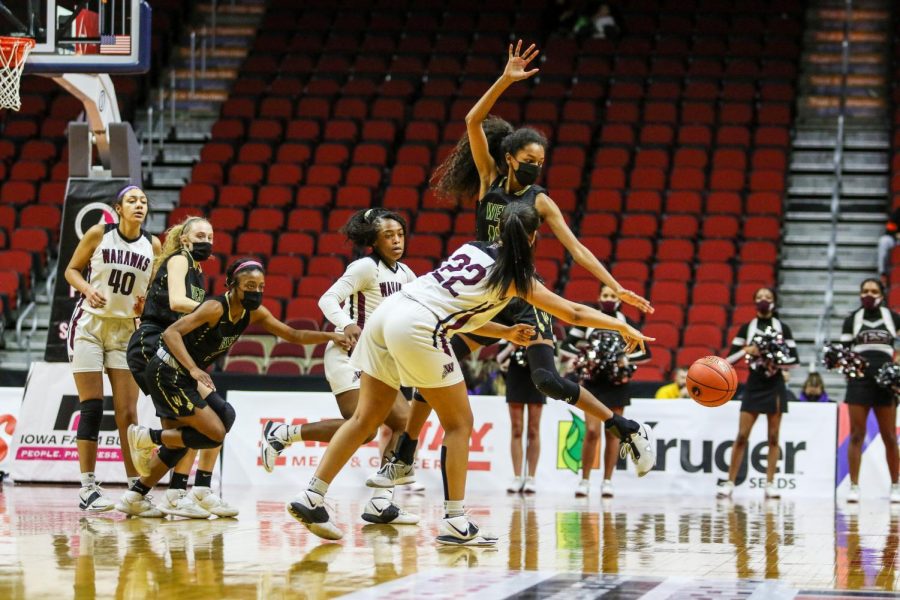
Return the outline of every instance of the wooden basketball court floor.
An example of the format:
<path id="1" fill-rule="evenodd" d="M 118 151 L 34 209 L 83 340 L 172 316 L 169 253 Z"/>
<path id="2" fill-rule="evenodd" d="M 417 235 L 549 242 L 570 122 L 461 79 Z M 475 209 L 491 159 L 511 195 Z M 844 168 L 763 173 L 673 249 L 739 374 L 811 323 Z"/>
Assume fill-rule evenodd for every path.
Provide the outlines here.
<path id="1" fill-rule="evenodd" d="M 885 498 L 865 498 L 858 507 L 806 499 L 717 501 L 713 496 L 675 497 L 629 497 L 576 499 L 567 491 L 524 497 L 502 493 L 471 496 L 467 505 L 480 526 L 501 536 L 496 550 L 436 546 L 433 541 L 440 514 L 440 491 L 431 489 L 424 495 L 397 492 L 397 501 L 423 516 L 421 526 L 368 526 L 359 518 L 369 490 L 347 489 L 334 491 L 336 515 L 348 533 L 340 543 L 323 543 L 286 515 L 283 505 L 297 490 L 278 488 L 225 489 L 225 497 L 241 508 L 240 518 L 199 521 L 125 518 L 117 513 L 86 517 L 77 507 L 75 487 L 7 485 L 0 487 L 0 598 L 124 598 L 230 599 L 235 598 L 329 598 L 345 595 L 358 598 L 479 598 L 606 598 L 629 599 L 732 598 L 751 599 L 900 597 L 896 563 L 900 538 L 900 507 L 891 507 Z M 124 489 L 110 486 L 110 496 L 117 499 Z"/>

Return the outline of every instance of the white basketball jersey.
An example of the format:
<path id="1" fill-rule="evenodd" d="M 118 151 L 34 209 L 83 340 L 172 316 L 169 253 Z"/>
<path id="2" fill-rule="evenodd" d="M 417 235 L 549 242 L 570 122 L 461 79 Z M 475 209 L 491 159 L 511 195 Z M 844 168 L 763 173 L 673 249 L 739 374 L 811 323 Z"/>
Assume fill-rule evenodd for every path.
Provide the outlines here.
<path id="1" fill-rule="evenodd" d="M 404 287 L 403 293 L 425 307 L 435 315 L 438 321 L 435 333 L 448 337 L 453 335 L 477 329 L 489 321 L 509 303 L 513 296 L 502 297 L 495 291 L 487 289 L 487 275 L 495 262 L 497 247 L 487 242 L 470 242 L 460 247 L 436 269 Z"/>
<path id="2" fill-rule="evenodd" d="M 86 279 L 92 287 L 102 292 L 107 300 L 103 308 L 92 307 L 81 299 L 77 305 L 85 311 L 99 316 L 111 318 L 132 318 L 141 316 L 135 310 L 135 301 L 138 296 L 145 296 L 149 286 L 154 256 L 151 234 L 142 231 L 139 237 L 133 240 L 126 240 L 120 232 L 117 224 L 107 224 L 101 241 L 92 255 Z"/>
<path id="3" fill-rule="evenodd" d="M 407 266 L 399 262 L 392 269 L 373 254 L 350 263 L 342 276 L 320 299 L 319 305 L 325 316 L 339 330 L 354 323 L 362 329 L 371 314 L 384 299 L 398 291 L 405 285 L 415 280 L 416 276 Z"/>

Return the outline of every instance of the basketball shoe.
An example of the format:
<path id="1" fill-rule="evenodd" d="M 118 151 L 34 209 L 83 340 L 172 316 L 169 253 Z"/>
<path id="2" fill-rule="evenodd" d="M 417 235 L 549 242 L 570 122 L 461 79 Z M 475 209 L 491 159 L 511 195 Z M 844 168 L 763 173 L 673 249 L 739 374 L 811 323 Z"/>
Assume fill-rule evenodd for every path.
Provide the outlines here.
<path id="1" fill-rule="evenodd" d="M 96 513 L 109 511 L 114 508 L 114 503 L 104 495 L 103 491 L 98 482 L 91 482 L 90 484 L 82 487 L 79 492 L 79 508 L 84 511 L 90 513 Z"/>
<path id="2" fill-rule="evenodd" d="M 646 426 L 635 421 L 629 421 L 637 427 L 637 431 L 629 432 L 621 439 L 620 454 L 621 458 L 631 457 L 632 461 L 635 465 L 638 477 L 642 477 L 652 470 L 655 464 L 655 455 L 649 430 Z"/>
<path id="3" fill-rule="evenodd" d="M 290 515 L 309 529 L 314 535 L 329 540 L 337 540 L 343 538 L 343 533 L 334 523 L 326 507 L 323 496 L 311 490 L 303 490 L 292 501 L 287 504 L 287 510 Z"/>
<path id="4" fill-rule="evenodd" d="M 445 517 L 441 522 L 439 530 L 439 534 L 436 539 L 439 544 L 453 546 L 474 546 L 479 547 L 486 546 L 488 547 L 496 545 L 498 537 L 482 533 L 474 523 L 470 521 L 467 515 L 461 515 L 454 517 Z"/>
<path id="5" fill-rule="evenodd" d="M 536 485 L 533 477 L 526 477 L 523 483 L 521 491 L 524 494 L 532 494 L 536 493 Z"/>
<path id="6" fill-rule="evenodd" d="M 377 490 L 367 503 L 361 518 L 370 523 L 382 524 L 405 525 L 416 525 L 419 521 L 419 516 L 407 512 L 403 510 L 392 501 L 393 493 L 393 488 L 385 488 Z"/>
<path id="7" fill-rule="evenodd" d="M 719 498 L 731 498 L 734 490 L 734 483 L 729 480 L 720 480 L 718 483 L 716 496 Z"/>
<path id="8" fill-rule="evenodd" d="M 284 438 L 288 428 L 282 423 L 276 423 L 272 421 L 267 421 L 263 426 L 261 438 L 260 449 L 261 462 L 265 471 L 271 473 L 274 469 L 277 459 L 286 447 L 291 443 Z"/>
<path id="9" fill-rule="evenodd" d="M 858 503 L 860 499 L 860 492 L 859 485 L 851 483 L 849 491 L 846 497 L 846 502 L 851 503 Z"/>
<path id="10" fill-rule="evenodd" d="M 198 505 L 213 515 L 225 518 L 232 518 L 238 516 L 239 510 L 225 501 L 208 487 L 194 485 L 189 494 L 189 495 Z"/>
<path id="11" fill-rule="evenodd" d="M 162 502 L 156 507 L 165 514 L 172 516 L 176 516 L 193 519 L 206 519 L 210 517 L 210 512 L 198 505 L 192 496 L 188 495 L 188 491 L 181 489 L 168 489 L 163 495 Z"/>
<path id="12" fill-rule="evenodd" d="M 163 517 L 163 513 L 156 507 L 152 503 L 152 498 L 150 495 L 144 496 L 135 491 L 127 490 L 115 506 L 116 510 L 131 516 L 136 516 L 146 518 L 159 518 Z"/>
<path id="13" fill-rule="evenodd" d="M 582 479 L 578 484 L 575 491 L 575 497 L 580 498 L 589 496 L 590 490 L 590 481 L 586 479 Z"/>
<path id="14" fill-rule="evenodd" d="M 406 464 L 395 455 L 381 467 L 377 473 L 370 476 L 366 481 L 367 487 L 386 488 L 390 488 L 399 485 L 404 485 L 416 482 L 414 466 L 410 464 Z"/>
<path id="15" fill-rule="evenodd" d="M 601 497 L 606 498 L 612 498 L 614 495 L 613 485 L 610 479 L 604 479 L 601 485 Z"/>
<path id="16" fill-rule="evenodd" d="M 149 428 L 133 424 L 128 426 L 127 435 L 133 465 L 140 475 L 144 477 L 149 476 L 151 471 L 150 463 L 153 456 L 153 450 L 156 446 L 150 437 Z"/>

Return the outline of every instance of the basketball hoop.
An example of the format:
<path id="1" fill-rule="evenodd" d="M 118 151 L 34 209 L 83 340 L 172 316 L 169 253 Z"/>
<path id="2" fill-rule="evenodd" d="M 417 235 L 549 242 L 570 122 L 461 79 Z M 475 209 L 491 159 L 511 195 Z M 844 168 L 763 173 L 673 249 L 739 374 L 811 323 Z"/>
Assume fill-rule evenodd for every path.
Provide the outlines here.
<path id="1" fill-rule="evenodd" d="M 19 90 L 21 77 L 23 72 L 26 59 L 35 44 L 35 40 L 31 38 L 19 37 L 0 37 L 0 109 L 7 108 L 18 111 L 21 106 Z"/>

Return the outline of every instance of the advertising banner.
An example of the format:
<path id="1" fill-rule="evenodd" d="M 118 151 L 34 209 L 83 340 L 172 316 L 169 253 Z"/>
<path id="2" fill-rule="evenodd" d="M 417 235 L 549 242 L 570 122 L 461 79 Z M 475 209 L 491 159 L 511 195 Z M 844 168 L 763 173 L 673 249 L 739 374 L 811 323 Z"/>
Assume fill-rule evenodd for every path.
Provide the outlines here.
<path id="1" fill-rule="evenodd" d="M 891 482 L 886 460 L 885 447 L 881 437 L 874 411 L 869 411 L 862 443 L 862 453 L 859 476 L 860 494 L 862 498 L 888 498 Z M 848 406 L 842 403 L 839 408 L 837 462 L 837 476 L 838 498 L 843 497 L 849 490 L 850 481 L 849 472 L 848 450 L 850 439 L 850 423 Z M 899 413 L 895 433 L 900 438 L 900 414 Z"/>
<path id="2" fill-rule="evenodd" d="M 23 388 L 9 387 L 0 387 L 0 473 L 6 474 L 10 473 L 12 462 L 12 454 L 10 450 L 18 419 L 22 402 Z"/>
<path id="3" fill-rule="evenodd" d="M 12 443 L 12 454 L 14 458 L 11 475 L 15 481 L 78 483 L 80 471 L 75 437 L 80 414 L 78 396 L 69 363 L 34 362 L 31 366 Z M 104 413 L 99 434 L 96 472 L 97 480 L 107 483 L 126 483 L 126 478 L 114 415 L 113 403 L 108 379 L 104 375 Z M 138 421 L 145 426 L 160 427 L 150 398 L 140 395 L 138 401 Z"/>
<path id="4" fill-rule="evenodd" d="M 716 409 L 705 408 L 689 400 L 634 400 L 625 415 L 652 426 L 657 457 L 656 468 L 643 478 L 638 478 L 630 461 L 619 459 L 614 481 L 618 493 L 629 495 L 714 494 L 718 479 L 727 477 L 734 436 L 737 431 L 740 404 L 734 401 Z M 314 442 L 301 442 L 286 449 L 272 475 L 264 472 L 259 460 L 259 441 L 262 423 L 270 419 L 294 424 L 340 417 L 333 395 L 322 393 L 244 392 L 232 390 L 228 395 L 238 417 L 225 445 L 223 477 L 225 485 L 304 485 L 315 470 L 327 445 Z M 795 403 L 782 421 L 780 444 L 782 458 L 775 481 L 785 496 L 834 497 L 835 481 L 836 404 L 803 404 Z M 503 398 L 472 396 L 474 427 L 470 445 L 468 489 L 493 492 L 504 490 L 513 475 L 509 455 L 510 425 L 507 406 Z M 542 452 L 537 471 L 538 490 L 571 493 L 580 479 L 585 425 L 581 411 L 551 400 L 544 408 L 541 426 Z M 761 416 L 751 435 L 735 495 L 761 495 L 765 480 L 767 447 L 765 417 Z M 444 432 L 433 413 L 420 436 L 416 477 L 430 489 L 441 489 L 440 450 Z M 360 486 L 379 465 L 378 449 L 374 442 L 359 449 L 335 481 L 334 486 Z M 593 470 L 592 485 L 599 489 L 603 470 Z"/>

